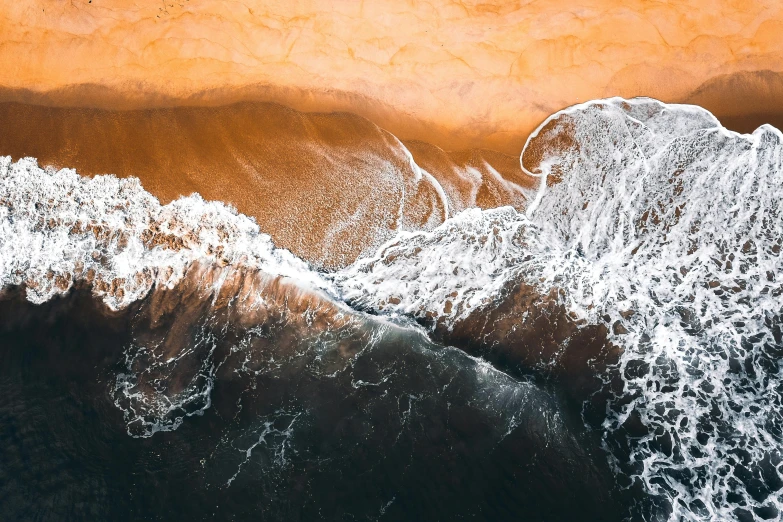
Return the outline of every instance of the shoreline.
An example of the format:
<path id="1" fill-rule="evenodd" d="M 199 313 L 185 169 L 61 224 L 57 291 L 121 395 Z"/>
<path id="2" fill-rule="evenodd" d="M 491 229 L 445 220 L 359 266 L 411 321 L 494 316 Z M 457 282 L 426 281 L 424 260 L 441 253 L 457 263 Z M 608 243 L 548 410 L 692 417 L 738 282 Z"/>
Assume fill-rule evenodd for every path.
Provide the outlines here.
<path id="1" fill-rule="evenodd" d="M 52 97 L 47 104 L 0 101 L 0 154 L 12 158 L 35 157 L 41 166 L 72 168 L 83 175 L 113 174 L 122 177 L 134 176 L 163 203 L 198 192 L 205 199 L 226 202 L 252 218 L 274 238 L 276 244 L 323 268 L 340 268 L 386 241 L 397 229 L 427 230 L 467 207 L 487 208 L 509 205 L 523 211 L 538 181 L 522 170 L 519 156 L 481 148 L 448 151 L 433 141 L 401 138 L 378 123 L 352 112 L 305 112 L 275 102 L 239 101 L 225 105 L 208 105 L 203 96 L 201 105 L 188 104 L 193 100 L 167 99 L 173 106 L 151 108 L 58 106 Z M 783 128 L 783 113 L 754 112 L 718 117 L 729 130 L 751 132 L 763 122 Z M 697 101 L 720 102 L 725 96 L 725 83 L 701 91 Z M 34 92 L 0 90 L 0 98 L 36 99 Z M 73 98 L 73 102 L 88 100 L 100 105 L 100 98 Z M 433 178 L 420 180 L 419 168 Z"/>
<path id="2" fill-rule="evenodd" d="M 29 88 L 14 88 L 0 85 L 0 104 L 13 103 L 47 108 L 96 110 L 112 112 L 210 108 L 215 109 L 243 104 L 262 104 L 277 105 L 296 112 L 327 115 L 342 114 L 363 118 L 394 135 L 403 142 L 423 142 L 434 146 L 449 154 L 463 155 L 473 150 L 484 150 L 509 156 L 518 157 L 531 133 L 549 116 L 570 106 L 594 99 L 616 96 L 626 98 L 649 96 L 665 103 L 697 105 L 710 111 L 728 129 L 748 134 L 765 123 L 783 129 L 783 73 L 767 70 L 752 70 L 712 77 L 693 90 L 672 96 L 662 96 L 658 93 L 644 91 L 628 93 L 626 89 L 596 92 L 591 98 L 552 106 L 550 112 L 540 111 L 541 117 L 507 129 L 500 129 L 497 122 L 476 121 L 467 129 L 423 117 L 405 108 L 360 94 L 332 88 L 316 90 L 281 85 L 257 84 L 210 88 L 180 94 L 168 94 L 152 83 L 128 82 L 119 87 L 93 83 L 65 85 L 55 89 L 37 91 Z"/>
<path id="3" fill-rule="evenodd" d="M 0 86 L 0 102 L 54 108 L 99 110 L 117 112 L 164 109 L 220 108 L 244 103 L 257 104 L 276 104 L 297 112 L 325 114 L 348 114 L 366 119 L 393 134 L 403 141 L 420 141 L 432 144 L 447 152 L 463 152 L 475 149 L 484 149 L 512 156 L 518 156 L 527 137 L 539 123 L 532 122 L 520 128 L 499 131 L 494 124 L 476 120 L 469 126 L 458 127 L 426 119 L 411 112 L 363 95 L 335 89 L 317 91 L 291 87 L 261 84 L 205 89 L 194 93 L 173 95 L 165 93 L 151 84 L 130 83 L 119 88 L 90 83 L 69 85 L 46 91 L 38 91 L 27 88 L 12 88 Z"/>
<path id="4" fill-rule="evenodd" d="M 276 244 L 323 268 L 344 266 L 389 238 L 396 229 L 430 229 L 458 211 L 473 206 L 488 208 L 507 205 L 524 208 L 527 190 L 537 182 L 522 173 L 518 158 L 493 151 L 474 150 L 451 153 L 424 142 L 401 142 L 397 137 L 367 119 L 348 113 L 304 113 L 275 103 L 243 102 L 217 107 L 184 107 L 124 110 L 58 107 L 0 102 L 0 156 L 36 158 L 41 167 L 72 168 L 82 175 L 114 174 L 120 177 L 134 176 L 163 203 L 197 192 L 206 199 L 232 204 L 239 212 L 255 218 L 264 231 L 273 236 Z M 417 172 L 424 168 L 429 177 Z"/>

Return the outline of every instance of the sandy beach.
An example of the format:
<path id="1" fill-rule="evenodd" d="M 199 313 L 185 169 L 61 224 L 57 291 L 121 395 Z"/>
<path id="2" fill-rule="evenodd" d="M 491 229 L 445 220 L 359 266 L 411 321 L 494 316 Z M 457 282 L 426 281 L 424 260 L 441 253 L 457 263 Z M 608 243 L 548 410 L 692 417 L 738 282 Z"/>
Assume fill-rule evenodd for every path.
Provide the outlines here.
<path id="1" fill-rule="evenodd" d="M 460 2 L 445 0 L 423 3 L 384 0 L 380 2 L 283 1 L 93 0 L 3 2 L 0 11 L 0 88 L 6 89 L 0 99 L 53 105 L 113 108 L 142 108 L 184 105 L 223 105 L 239 101 L 272 101 L 303 111 L 346 111 L 363 116 L 404 140 L 421 140 L 451 151 L 485 147 L 518 156 L 528 134 L 547 116 L 569 105 L 607 96 L 652 96 L 667 102 L 695 102 L 723 118 L 754 114 L 753 126 L 783 111 L 783 45 L 779 36 L 783 23 L 783 6 L 776 2 L 650 2 L 639 0 L 620 3 L 608 0 L 503 2 Z"/>

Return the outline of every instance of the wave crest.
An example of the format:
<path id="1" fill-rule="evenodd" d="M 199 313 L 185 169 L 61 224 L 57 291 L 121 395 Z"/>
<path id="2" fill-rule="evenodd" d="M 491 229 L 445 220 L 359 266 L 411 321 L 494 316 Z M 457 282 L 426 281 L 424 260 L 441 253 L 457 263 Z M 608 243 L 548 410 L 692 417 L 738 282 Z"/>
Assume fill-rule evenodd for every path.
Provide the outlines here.
<path id="1" fill-rule="evenodd" d="M 375 309 L 415 315 L 433 313 L 446 323 L 466 316 L 468 308 L 483 307 L 477 315 L 484 318 L 482 342 L 490 346 L 498 342 L 497 329 L 526 330 L 529 307 L 510 307 L 517 319 L 488 324 L 492 309 L 501 309 L 515 293 L 497 289 L 533 285 L 541 296 L 551 295 L 569 311 L 560 318 L 605 326 L 606 342 L 621 349 L 606 381 L 615 394 L 601 429 L 617 469 L 654 496 L 652 517 L 673 520 L 730 519 L 781 512 L 783 422 L 780 371 L 781 354 L 783 246 L 783 134 L 768 125 L 747 136 L 725 130 L 710 113 L 697 107 L 665 104 L 654 100 L 613 98 L 581 104 L 551 116 L 531 137 L 521 157 L 523 168 L 542 179 L 538 195 L 524 217 L 512 210 L 467 213 L 429 233 L 408 235 L 382 249 L 376 259 L 358 262 L 335 279 L 348 296 Z M 460 278 L 450 267 L 463 264 L 469 267 Z M 581 349 L 566 336 L 558 341 L 573 350 Z M 611 388 L 611 374 L 619 377 L 619 388 Z M 555 327 L 560 319 L 554 314 L 549 324 Z"/>
<path id="2" fill-rule="evenodd" d="M 220 202 L 206 202 L 197 194 L 161 206 L 156 198 L 144 190 L 136 178 L 119 179 L 110 175 L 85 178 L 70 169 L 56 170 L 39 168 L 35 160 L 28 158 L 12 163 L 10 157 L 0 157 L 0 286 L 24 286 L 29 301 L 40 303 L 68 292 L 75 283 L 86 283 L 112 310 L 123 308 L 145 296 L 154 284 L 170 287 L 180 280 L 190 264 L 197 260 L 219 265 L 236 264 L 262 269 L 269 274 L 291 277 L 318 288 L 327 288 L 328 284 L 303 262 L 285 250 L 275 248 L 269 236 L 260 232 L 254 221 Z"/>

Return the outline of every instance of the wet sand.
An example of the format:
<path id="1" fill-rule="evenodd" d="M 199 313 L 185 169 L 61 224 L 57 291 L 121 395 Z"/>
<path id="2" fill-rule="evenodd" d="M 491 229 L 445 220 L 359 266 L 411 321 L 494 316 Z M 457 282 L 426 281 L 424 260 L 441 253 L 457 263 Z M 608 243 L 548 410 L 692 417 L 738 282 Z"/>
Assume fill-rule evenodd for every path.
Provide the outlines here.
<path id="1" fill-rule="evenodd" d="M 72 168 L 84 175 L 106 174 L 139 177 L 145 188 L 164 202 L 196 192 L 206 199 L 231 203 L 241 212 L 256 218 L 262 230 L 270 234 L 277 244 L 320 266 L 333 267 L 349 264 L 363 251 L 376 247 L 399 229 L 431 228 L 459 210 L 477 205 L 486 208 L 508 205 L 524 208 L 525 196 L 522 190 L 534 182 L 522 173 L 517 158 L 490 151 L 447 152 L 419 141 L 408 144 L 415 161 L 438 181 L 416 172 L 404 145 L 391 134 L 362 117 L 346 113 L 303 113 L 275 104 L 245 102 L 222 107 L 185 107 L 127 110 L 52 107 L 11 103 L 0 103 L 0 155 L 36 157 L 41 165 Z M 443 187 L 445 194 L 438 193 L 438 185 Z"/>
<path id="2" fill-rule="evenodd" d="M 391 237 L 400 229 L 430 229 L 458 212 L 470 207 L 491 208 L 509 205 L 521 210 L 538 182 L 521 171 L 518 156 L 485 149 L 449 151 L 420 140 L 401 140 L 367 119 L 351 113 L 305 113 L 273 103 L 243 102 L 218 107 L 188 106 L 128 110 L 54 106 L 0 102 L 0 155 L 36 157 L 41 165 L 75 169 L 82 175 L 112 174 L 137 177 L 162 203 L 196 192 L 208 200 L 224 201 L 257 220 L 262 230 L 272 235 L 276 244 L 323 268 L 343 267 Z M 749 133 L 765 122 L 783 128 L 783 114 L 762 110 L 774 95 L 777 75 L 748 74 L 715 82 L 687 100 L 715 110 L 727 128 Z M 742 93 L 747 110 L 728 103 L 733 93 Z M 423 178 L 415 167 L 425 170 Z M 754 91 L 765 92 L 753 98 Z"/>

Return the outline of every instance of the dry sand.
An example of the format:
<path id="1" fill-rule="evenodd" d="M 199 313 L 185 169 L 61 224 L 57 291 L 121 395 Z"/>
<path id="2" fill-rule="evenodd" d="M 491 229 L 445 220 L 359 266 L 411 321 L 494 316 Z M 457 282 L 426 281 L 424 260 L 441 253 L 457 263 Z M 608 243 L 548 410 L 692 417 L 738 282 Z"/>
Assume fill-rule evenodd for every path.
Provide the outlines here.
<path id="1" fill-rule="evenodd" d="M 672 0 L 664 2 L 641 0 L 428 1 L 382 0 L 375 1 L 207 0 L 1 0 L 0 15 L 0 88 L 7 88 L 3 99 L 110 108 L 194 104 L 221 105 L 241 100 L 276 101 L 303 111 L 347 111 L 364 116 L 401 138 L 422 140 L 448 149 L 489 148 L 518 156 L 527 134 L 546 116 L 568 105 L 600 97 L 648 95 L 667 101 L 698 101 L 720 116 L 756 115 L 750 126 L 783 112 L 783 93 L 779 73 L 783 72 L 783 4 L 776 0 Z"/>

